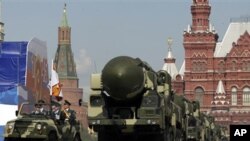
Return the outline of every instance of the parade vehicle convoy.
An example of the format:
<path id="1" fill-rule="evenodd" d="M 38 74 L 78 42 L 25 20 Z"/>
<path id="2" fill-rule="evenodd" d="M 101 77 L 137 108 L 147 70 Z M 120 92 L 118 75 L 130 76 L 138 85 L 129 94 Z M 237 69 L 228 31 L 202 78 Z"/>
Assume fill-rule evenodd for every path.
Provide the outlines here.
<path id="1" fill-rule="evenodd" d="M 118 56 L 118 57 L 111 59 L 104 67 L 101 73 L 91 74 L 91 90 L 88 109 L 88 118 L 89 128 L 98 134 L 98 141 L 131 141 L 133 140 L 144 141 L 219 141 L 225 137 L 220 126 L 216 126 L 213 119 L 214 118 L 200 112 L 199 102 L 195 101 L 190 101 L 183 96 L 175 95 L 171 89 L 171 77 L 167 72 L 162 70 L 155 72 L 147 63 L 142 61 L 138 58 L 134 58 L 126 56 Z"/>
<path id="2" fill-rule="evenodd" d="M 31 140 L 36 140 L 55 141 L 59 141 L 63 140 L 63 134 L 65 135 L 66 134 L 68 139 L 66 140 L 75 141 L 83 141 L 81 134 L 82 133 L 83 133 L 82 129 L 81 124 L 77 121 L 72 124 L 70 130 L 68 131 L 64 131 L 67 133 L 64 133 L 62 129 L 63 125 L 62 125 L 57 121 L 50 116 L 52 116 L 51 111 L 51 106 L 46 104 L 43 105 L 44 109 L 46 109 L 46 114 L 36 114 L 32 111 L 34 108 L 34 104 L 33 104 L 26 102 L 21 105 L 20 110 L 16 112 L 17 118 L 13 120 L 7 122 L 6 126 L 5 127 L 4 137 L 4 141 L 10 141 Z"/>
<path id="3" fill-rule="evenodd" d="M 225 128 L 215 124 L 214 117 L 208 116 L 200 111 L 199 101 L 190 101 L 183 96 L 175 95 L 171 89 L 171 76 L 165 71 L 161 70 L 156 72 L 146 63 L 137 58 L 136 59 L 126 56 L 122 56 L 111 59 L 104 67 L 101 74 L 91 74 L 91 90 L 88 111 L 88 117 L 89 129 L 98 135 L 98 141 L 187 141 L 227 141 L 228 137 L 225 133 Z M 52 117 L 51 105 L 45 104 L 42 106 L 47 110 L 46 114 L 34 114 L 34 104 L 26 102 L 24 102 L 16 113 L 18 119 L 8 121 L 5 127 L 4 138 L 5 141 L 30 140 L 63 141 L 63 136 L 67 135 L 67 140 L 74 141 L 84 141 L 83 136 L 84 130 L 79 122 L 74 122 L 66 134 L 62 129 L 62 125 Z"/>

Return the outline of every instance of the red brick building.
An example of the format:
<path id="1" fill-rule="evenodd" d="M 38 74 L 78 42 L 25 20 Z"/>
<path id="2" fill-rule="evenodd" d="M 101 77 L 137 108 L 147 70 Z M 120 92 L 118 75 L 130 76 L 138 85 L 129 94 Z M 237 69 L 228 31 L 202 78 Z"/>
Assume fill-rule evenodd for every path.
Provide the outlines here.
<path id="1" fill-rule="evenodd" d="M 188 99 L 200 101 L 202 111 L 203 111 L 214 116 L 216 121 L 221 124 L 227 125 L 231 123 L 235 123 L 239 124 L 250 123 L 250 21 L 238 22 L 231 22 L 221 42 L 218 41 L 218 36 L 214 28 L 210 23 L 209 18 L 211 10 L 211 7 L 208 0 L 193 0 L 191 7 L 192 21 L 192 25 L 185 30 L 183 34 L 183 44 L 185 52 L 185 59 L 179 72 L 170 72 L 176 74 L 171 74 L 172 78 L 173 86 L 174 91 L 178 94 L 184 94 Z M 166 57 L 164 66 L 170 62 L 166 60 L 174 60 L 173 58 Z"/>

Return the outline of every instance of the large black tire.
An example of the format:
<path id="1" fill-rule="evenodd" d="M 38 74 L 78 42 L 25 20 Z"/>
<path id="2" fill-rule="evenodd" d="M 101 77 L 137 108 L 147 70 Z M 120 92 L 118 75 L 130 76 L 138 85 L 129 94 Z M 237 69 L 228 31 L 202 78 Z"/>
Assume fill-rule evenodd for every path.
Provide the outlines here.
<path id="1" fill-rule="evenodd" d="M 98 132 L 98 141 L 114 141 L 114 138 L 112 139 L 111 135 L 105 132 Z"/>
<path id="2" fill-rule="evenodd" d="M 164 130 L 163 133 L 159 134 L 155 134 L 150 137 L 152 138 L 148 137 L 150 138 L 146 138 L 146 141 L 169 141 L 167 137 L 168 137 L 167 134 L 166 130 L 165 132 Z"/>
<path id="3" fill-rule="evenodd" d="M 99 130 L 98 135 L 98 141 L 123 141 L 121 140 L 125 138 L 120 136 L 122 136 L 120 133 L 119 129 L 117 128 L 104 128 L 101 130 Z M 131 140 L 127 140 L 125 141 L 129 141 Z"/>
<path id="4" fill-rule="evenodd" d="M 51 132 L 48 136 L 48 141 L 58 141 L 58 138 L 55 132 Z"/>
<path id="5" fill-rule="evenodd" d="M 163 130 L 162 133 L 154 135 L 153 141 L 170 141 L 172 140 L 169 140 L 169 136 L 167 131 L 165 130 Z"/>
<path id="6" fill-rule="evenodd" d="M 172 140 L 168 140 L 168 134 L 166 130 L 161 130 L 163 131 L 159 131 L 158 133 L 147 134 L 141 135 L 137 138 L 135 138 L 135 141 L 170 141 Z M 130 139 L 129 141 L 131 141 Z"/>

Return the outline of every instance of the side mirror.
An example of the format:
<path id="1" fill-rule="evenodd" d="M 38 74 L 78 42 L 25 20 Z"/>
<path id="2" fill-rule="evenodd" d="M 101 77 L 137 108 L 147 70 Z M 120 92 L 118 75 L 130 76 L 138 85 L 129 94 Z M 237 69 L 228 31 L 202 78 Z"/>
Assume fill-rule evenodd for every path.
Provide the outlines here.
<path id="1" fill-rule="evenodd" d="M 17 109 L 15 112 L 16 117 L 17 116 L 18 116 L 19 111 Z"/>

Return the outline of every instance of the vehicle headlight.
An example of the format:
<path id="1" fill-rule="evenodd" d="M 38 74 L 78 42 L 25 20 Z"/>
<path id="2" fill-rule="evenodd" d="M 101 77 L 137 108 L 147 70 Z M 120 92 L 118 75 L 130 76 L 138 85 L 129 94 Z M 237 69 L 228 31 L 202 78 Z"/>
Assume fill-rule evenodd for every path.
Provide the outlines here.
<path id="1" fill-rule="evenodd" d="M 13 129 L 13 125 L 8 125 L 8 129 L 11 130 Z"/>
<path id="2" fill-rule="evenodd" d="M 10 122 L 12 123 L 7 123 L 6 127 L 4 128 L 6 128 L 6 132 L 9 134 L 11 134 L 13 131 L 14 127 L 14 123 Z"/>
<path id="3" fill-rule="evenodd" d="M 42 124 L 38 123 L 36 126 L 37 131 L 38 130 L 41 130 L 42 128 Z"/>

